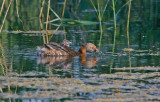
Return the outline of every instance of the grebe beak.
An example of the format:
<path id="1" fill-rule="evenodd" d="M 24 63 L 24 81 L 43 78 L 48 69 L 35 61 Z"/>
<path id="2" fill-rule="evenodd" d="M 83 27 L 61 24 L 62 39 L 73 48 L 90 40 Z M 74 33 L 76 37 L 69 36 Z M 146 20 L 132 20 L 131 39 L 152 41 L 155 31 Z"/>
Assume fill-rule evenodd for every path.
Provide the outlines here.
<path id="1" fill-rule="evenodd" d="M 96 46 L 95 48 L 95 52 L 99 52 L 99 50 Z"/>

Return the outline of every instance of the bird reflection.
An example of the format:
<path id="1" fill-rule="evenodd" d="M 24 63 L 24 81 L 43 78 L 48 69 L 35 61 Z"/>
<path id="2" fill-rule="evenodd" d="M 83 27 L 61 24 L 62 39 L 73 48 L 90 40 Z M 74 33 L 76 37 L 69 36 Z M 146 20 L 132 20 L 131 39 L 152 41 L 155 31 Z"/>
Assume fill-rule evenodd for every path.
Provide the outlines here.
<path id="1" fill-rule="evenodd" d="M 51 56 L 41 57 L 42 56 L 38 57 L 37 62 L 37 64 L 41 64 L 45 65 L 49 67 L 58 67 L 71 68 L 71 62 L 73 61 L 74 57 L 64 56 Z M 79 60 L 81 64 L 89 68 L 93 67 L 97 64 L 98 60 L 96 57 L 88 57 L 82 56 L 84 57 L 79 57 Z"/>
<path id="2" fill-rule="evenodd" d="M 80 57 L 79 60 L 81 64 L 89 68 L 93 67 L 97 64 L 98 60 L 96 57 Z"/>
<path id="3" fill-rule="evenodd" d="M 45 65 L 49 67 L 62 67 L 69 68 L 72 66 L 70 64 L 74 58 L 73 57 L 63 56 L 48 56 L 44 57 L 38 57 L 37 62 L 37 64 L 41 64 Z"/>

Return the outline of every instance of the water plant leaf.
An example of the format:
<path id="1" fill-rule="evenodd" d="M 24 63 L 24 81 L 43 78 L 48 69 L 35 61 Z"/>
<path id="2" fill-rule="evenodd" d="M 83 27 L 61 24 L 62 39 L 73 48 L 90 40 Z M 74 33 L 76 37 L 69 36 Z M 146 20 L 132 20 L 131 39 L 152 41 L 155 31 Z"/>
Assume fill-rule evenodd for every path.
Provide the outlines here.
<path id="1" fill-rule="evenodd" d="M 54 12 L 55 17 L 56 16 L 60 21 L 61 19 L 55 11 L 51 8 L 48 9 L 50 9 L 53 14 Z"/>
<path id="2" fill-rule="evenodd" d="M 61 19 L 57 18 L 50 21 L 46 22 L 43 23 L 49 23 L 54 22 L 59 20 Z"/>
<path id="3" fill-rule="evenodd" d="M 72 25 L 91 25 L 100 24 L 97 22 L 88 21 L 76 20 L 63 18 L 61 20 L 62 25 L 67 25 L 65 26 L 69 25 L 67 26 Z"/>

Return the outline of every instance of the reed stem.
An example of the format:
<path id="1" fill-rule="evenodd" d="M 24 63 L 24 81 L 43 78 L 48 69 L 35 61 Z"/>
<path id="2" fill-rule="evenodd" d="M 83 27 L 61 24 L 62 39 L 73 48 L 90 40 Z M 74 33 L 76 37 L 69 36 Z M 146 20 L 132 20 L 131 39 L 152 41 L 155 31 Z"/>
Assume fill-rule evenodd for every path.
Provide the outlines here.
<path id="1" fill-rule="evenodd" d="M 16 0 L 16 9 L 18 18 L 20 21 L 22 25 L 23 29 L 25 29 L 23 25 L 23 23 L 19 15 L 18 5 L 18 1 Z"/>
<path id="2" fill-rule="evenodd" d="M 102 26 L 102 22 L 100 21 L 99 20 L 100 24 L 100 30 L 101 32 L 99 44 L 99 49 L 101 45 L 102 36 L 103 32 Z"/>
<path id="3" fill-rule="evenodd" d="M 64 16 L 64 15 L 66 4 L 67 0 L 65 0 L 64 3 L 62 15 L 62 19 Z M 66 34 L 65 32 L 64 37 L 66 40 Z M 65 31 L 65 27 L 63 27 L 64 32 Z"/>
<path id="4" fill-rule="evenodd" d="M 49 14 L 50 6 L 50 0 L 48 0 L 48 7 L 47 14 L 47 18 L 46 22 L 48 22 L 49 18 Z M 49 42 L 48 33 L 46 33 L 47 40 L 47 44 Z M 46 32 L 48 28 L 48 23 L 46 23 Z"/>
<path id="5" fill-rule="evenodd" d="M 131 4 L 131 0 L 129 0 L 129 6 L 128 15 L 127 28 L 127 33 L 128 45 L 128 49 L 130 45 L 129 40 L 129 24 L 130 14 Z"/>
<path id="6" fill-rule="evenodd" d="M 93 4 L 93 0 L 90 0 L 90 2 L 91 2 L 93 7 L 95 10 L 97 14 L 98 19 L 100 23 L 100 31 L 101 31 L 99 44 L 99 48 L 100 48 L 102 39 L 103 32 L 102 19 L 105 11 L 108 4 L 109 0 L 107 2 L 105 5 L 105 6 L 102 13 L 101 12 L 102 8 L 100 8 L 100 5 L 99 0 L 97 0 L 98 7 L 98 11 L 96 8 L 94 2 Z"/>
<path id="7" fill-rule="evenodd" d="M 42 2 L 40 11 L 39 18 L 42 19 L 43 8 L 45 3 L 45 0 L 42 1 L 44 2 Z"/>
<path id="8" fill-rule="evenodd" d="M 48 24 L 49 14 L 50 4 L 50 0 L 48 0 L 48 5 L 47 14 L 47 18 L 46 23 L 47 21 L 46 26 L 46 32 L 48 28 Z"/>
<path id="9" fill-rule="evenodd" d="M 6 12 L 3 20 L 2 25 L 0 29 L 0 33 L 1 33 L 3 26 L 7 16 L 10 6 L 12 2 L 12 0 L 10 0 L 10 2 Z"/>
<path id="10" fill-rule="evenodd" d="M 114 19 L 114 42 L 112 52 L 113 55 L 115 51 L 113 50 L 115 50 L 116 38 L 116 20 L 115 9 L 115 5 L 114 0 L 112 0 L 113 7 Z"/>
<path id="11" fill-rule="evenodd" d="M 19 14 L 18 5 L 18 1 L 16 0 L 16 5 L 17 15 L 20 20 L 21 20 Z"/>
<path id="12" fill-rule="evenodd" d="M 64 3 L 62 15 L 63 18 L 64 16 L 64 15 L 66 4 L 67 0 L 65 0 Z"/>
<path id="13" fill-rule="evenodd" d="M 42 2 L 39 16 L 40 26 L 42 31 L 43 31 L 42 35 L 43 37 L 43 43 L 46 44 L 46 40 L 45 33 L 42 22 L 42 18 L 44 3 L 45 5 L 45 0 L 42 1 L 44 2 Z"/>
<path id="14" fill-rule="evenodd" d="M 102 18 L 100 10 L 100 7 L 99 0 L 97 0 L 98 7 L 99 13 L 98 11 L 98 16 L 100 24 L 100 31 L 101 31 L 99 44 L 99 49 L 101 45 L 102 36 L 103 32 L 102 25 Z"/>
<path id="15" fill-rule="evenodd" d="M 0 16 L 1 16 L 1 12 L 2 13 L 5 1 L 6 0 L 3 0 L 3 1 L 0 12 Z"/>

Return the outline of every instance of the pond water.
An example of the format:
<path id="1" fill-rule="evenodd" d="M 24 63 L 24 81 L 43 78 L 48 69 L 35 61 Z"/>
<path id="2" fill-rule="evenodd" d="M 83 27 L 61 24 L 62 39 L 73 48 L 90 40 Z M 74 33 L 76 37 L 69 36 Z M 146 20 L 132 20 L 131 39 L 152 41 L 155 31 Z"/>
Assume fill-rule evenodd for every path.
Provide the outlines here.
<path id="1" fill-rule="evenodd" d="M 114 22 L 113 18 L 112 2 L 109 0 L 103 19 L 103 32 L 101 45 L 99 48 L 100 36 L 100 24 L 84 25 L 86 24 L 79 25 L 61 26 L 58 30 L 59 33 L 55 34 L 51 34 L 50 41 L 60 43 L 65 37 L 72 42 L 70 46 L 77 51 L 83 43 L 90 42 L 96 45 L 102 53 L 89 54 L 88 52 L 86 57 L 76 57 L 72 58 L 68 57 L 38 57 L 36 50 L 37 46 L 43 45 L 43 38 L 39 20 L 39 14 L 41 6 L 41 1 L 37 0 L 27 0 L 23 1 L 18 1 L 19 12 L 20 18 L 17 17 L 16 4 L 12 4 L 3 28 L 3 30 L 0 34 L 0 45 L 1 49 L 0 62 L 0 101 L 22 101 L 26 102 L 43 101 L 94 101 L 102 102 L 107 101 L 160 101 L 160 33 L 160 2 L 156 0 L 136 0 L 132 1 L 129 32 L 130 36 L 130 47 L 132 51 L 124 51 L 128 48 L 127 29 L 128 5 L 126 5 L 126 1 L 116 2 L 116 10 L 117 30 L 115 52 L 113 55 L 112 51 L 114 39 Z M 67 2 L 64 17 L 75 20 L 80 20 L 98 22 L 98 19 L 95 11 L 90 1 L 82 0 L 71 0 Z M 59 15 L 62 15 L 64 0 L 54 0 L 51 4 L 51 8 Z M 3 18 L 10 0 L 6 0 L 4 11 L 0 17 Z M 43 22 L 46 22 L 46 16 L 47 8 L 45 4 L 44 9 Z M 108 1 L 103 0 L 99 2 L 103 8 Z M 51 25 L 49 29 L 55 30 L 58 27 Z M 50 11 L 50 18 L 54 19 L 55 15 Z M 2 19 L 0 19 L 0 24 L 2 24 Z M 43 23 L 44 27 L 45 29 L 45 24 Z M 0 4 L 2 4 L 1 0 Z"/>

